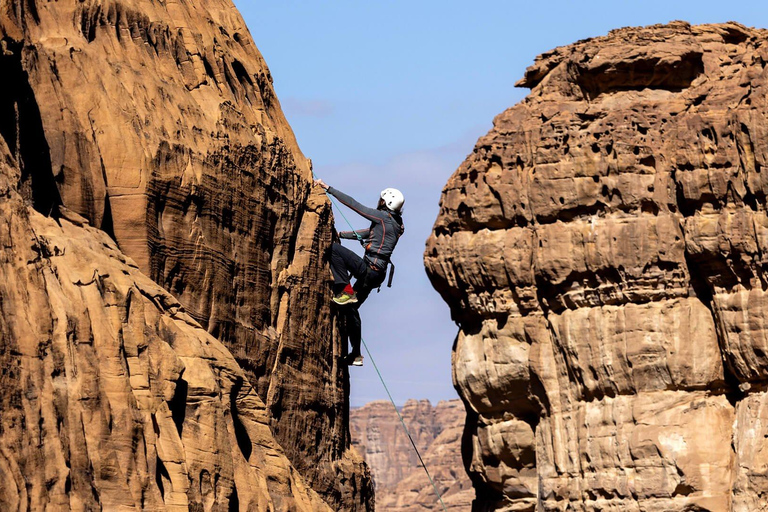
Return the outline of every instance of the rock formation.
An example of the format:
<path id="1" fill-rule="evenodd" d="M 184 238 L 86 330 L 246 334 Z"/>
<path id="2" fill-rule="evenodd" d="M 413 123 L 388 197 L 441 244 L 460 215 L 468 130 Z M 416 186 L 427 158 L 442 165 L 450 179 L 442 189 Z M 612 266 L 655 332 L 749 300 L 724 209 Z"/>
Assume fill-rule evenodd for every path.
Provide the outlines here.
<path id="1" fill-rule="evenodd" d="M 116 240 L 117 246 L 144 273 L 176 297 L 190 318 L 230 350 L 263 403 L 274 435 L 299 473 L 336 509 L 364 506 L 371 496 L 365 466 L 349 448 L 345 369 L 335 364 L 341 348 L 332 323 L 325 253 L 331 234 L 330 208 L 322 195 L 311 193 L 309 161 L 302 155 L 276 99 L 267 68 L 238 12 L 229 0 L 182 0 L 175 2 L 149 2 L 134 0 L 7 0 L 0 11 L 0 63 L 4 91 L 0 100 L 0 131 L 21 171 L 19 192 L 41 214 L 84 219 Z"/>
<path id="2" fill-rule="evenodd" d="M 768 152 L 768 32 L 734 24 L 692 26 L 679 21 L 668 25 L 625 29 L 554 50 L 538 57 L 518 85 L 532 89 L 526 100 L 500 114 L 444 188 L 439 215 L 424 256 L 428 272 L 461 328 L 453 352 L 454 383 L 467 406 L 465 457 L 477 494 L 473 510 L 754 510 L 768 509 L 766 472 L 768 444 L 768 332 L 764 319 L 768 305 Z"/>
<path id="3" fill-rule="evenodd" d="M 21 175 L 4 141 L 0 138 L 0 242 L 4 248 L 0 260 L 0 344 L 2 397 L 0 401 L 0 508 L 4 510 L 128 510 L 332 510 L 299 476 L 270 432 L 267 409 L 228 350 L 190 317 L 176 299 L 143 274 L 104 231 L 89 226 L 84 218 L 54 220 L 26 207 L 15 187 Z"/>
<path id="4" fill-rule="evenodd" d="M 442 510 L 434 491 L 390 402 L 386 401 L 374 401 L 350 412 L 350 428 L 353 446 L 362 454 L 371 471 L 376 487 L 376 510 L 395 512 L 413 512 L 429 510 Z M 400 412 L 442 496 L 444 503 L 449 510 L 464 511 L 469 510 L 474 494 L 470 481 L 464 470 L 461 455 L 461 438 L 465 420 L 464 409 L 459 400 L 441 401 L 433 408 L 428 400 L 408 400 Z"/>

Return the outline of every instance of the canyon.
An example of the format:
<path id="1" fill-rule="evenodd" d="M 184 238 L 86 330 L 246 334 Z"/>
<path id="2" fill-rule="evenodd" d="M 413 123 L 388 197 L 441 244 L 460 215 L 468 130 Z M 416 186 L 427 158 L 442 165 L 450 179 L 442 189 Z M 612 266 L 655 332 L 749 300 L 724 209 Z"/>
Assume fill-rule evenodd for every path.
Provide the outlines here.
<path id="1" fill-rule="evenodd" d="M 322 511 L 329 510 L 438 510 L 433 491 L 388 403 L 376 402 L 350 413 L 348 372 L 332 307 L 328 253 L 334 232 L 331 206 L 312 185 L 312 163 L 302 153 L 274 92 L 272 77 L 241 16 L 229 0 L 146 2 L 135 0 L 8 0 L 0 13 L 0 63 L 5 87 L 0 102 L 0 424 L 0 509 L 11 510 L 125 509 Z M 541 54 L 517 85 L 531 90 L 525 100 L 501 113 L 446 184 L 424 258 L 427 273 L 460 328 L 452 353 L 453 381 L 462 401 L 408 401 L 402 410 L 449 509 L 474 511 L 649 510 L 759 510 L 768 508 L 768 327 L 768 177 L 765 142 L 768 134 L 768 32 L 732 23 L 693 26 L 677 23 L 619 30 Z"/>
<path id="2" fill-rule="evenodd" d="M 443 188 L 440 211 L 424 254 L 428 274 L 461 328 L 453 352 L 453 379 L 467 410 L 464 456 L 476 493 L 472 511 L 647 510 L 762 510 L 768 508 L 765 467 L 768 367 L 765 320 L 768 295 L 768 238 L 766 150 L 768 123 L 768 32 L 733 23 L 693 26 L 682 21 L 664 25 L 620 29 L 539 55 L 518 85 L 531 90 L 526 98 L 500 115 Z"/>

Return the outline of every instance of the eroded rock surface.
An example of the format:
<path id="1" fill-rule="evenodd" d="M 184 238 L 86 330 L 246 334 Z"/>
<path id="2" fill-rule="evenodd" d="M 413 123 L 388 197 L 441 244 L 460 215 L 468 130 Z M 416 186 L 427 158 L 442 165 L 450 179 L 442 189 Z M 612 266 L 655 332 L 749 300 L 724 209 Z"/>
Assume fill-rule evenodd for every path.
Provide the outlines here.
<path id="1" fill-rule="evenodd" d="M 230 349 L 266 407 L 272 430 L 292 462 L 320 494 L 340 509 L 365 504 L 370 490 L 361 461 L 347 450 L 349 443 L 345 373 L 335 362 L 341 349 L 333 329 L 324 252 L 331 239 L 330 207 L 320 194 L 311 194 L 309 162 L 301 153 L 277 102 L 268 70 L 241 17 L 229 0 L 184 0 L 164 3 L 133 0 L 8 0 L 0 11 L 1 65 L 4 92 L 0 101 L 0 131 L 21 169 L 20 193 L 41 213 L 83 217 L 115 239 L 120 249 L 147 275 L 177 298 L 191 318 Z"/>
<path id="2" fill-rule="evenodd" d="M 376 488 L 376 510 L 395 512 L 415 512 L 429 510 L 443 510 L 408 438 L 405 434 L 391 403 L 387 401 L 374 401 L 350 412 L 350 427 L 353 445 L 364 457 L 371 470 Z M 465 418 L 464 409 L 459 400 L 441 401 L 434 408 L 428 400 L 407 400 L 400 412 L 428 468 L 448 510 L 465 511 L 470 508 L 474 492 L 470 481 L 464 470 L 461 455 L 461 441 Z"/>
<path id="3" fill-rule="evenodd" d="M 439 216 L 425 253 L 427 271 L 461 327 L 453 355 L 454 383 L 469 407 L 465 457 L 478 495 L 473 510 L 760 510 L 768 507 L 765 473 L 768 340 L 765 318 L 768 301 L 768 238 L 766 144 L 768 137 L 768 32 L 733 24 L 693 26 L 680 22 L 664 26 L 622 29 L 541 55 L 519 84 L 532 90 L 525 100 L 501 114 L 444 188 Z"/>
<path id="4" fill-rule="evenodd" d="M 80 221 L 54 220 L 27 207 L 15 188 L 19 174 L 4 142 L 0 139 L 0 243 L 4 248 L 0 255 L 0 387 L 0 508 L 4 510 L 246 510 L 333 511 L 294 469 L 270 431 L 267 409 L 228 350 L 187 314 L 179 302 L 140 271 L 107 234 Z"/>

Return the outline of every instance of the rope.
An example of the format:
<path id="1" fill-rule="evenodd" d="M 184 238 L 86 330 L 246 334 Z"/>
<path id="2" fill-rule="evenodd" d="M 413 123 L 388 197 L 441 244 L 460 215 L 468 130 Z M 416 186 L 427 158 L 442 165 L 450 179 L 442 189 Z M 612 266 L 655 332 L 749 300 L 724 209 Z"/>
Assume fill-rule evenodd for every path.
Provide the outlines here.
<path id="1" fill-rule="evenodd" d="M 446 507 L 431 475 L 426 466 L 404 421 L 402 416 L 396 406 L 392 396 L 381 374 L 367 345 L 361 336 L 361 340 L 366 351 L 386 391 L 403 428 L 410 441 L 425 472 L 443 509 L 447 511 Z"/>
<path id="2" fill-rule="evenodd" d="M 416 453 L 420 463 L 423 468 L 444 511 L 447 511 L 446 507 L 434 481 L 405 423 L 403 418 L 398 409 L 382 375 L 364 339 L 361 336 L 361 341 L 370 360 L 386 392 L 404 430 L 413 448 Z M 326 194 L 331 201 L 337 208 L 339 212 L 359 241 L 363 239 L 356 231 L 341 209 L 340 205 L 334 200 L 333 196 Z M 313 170 L 312 171 L 313 179 L 317 179 Z"/>

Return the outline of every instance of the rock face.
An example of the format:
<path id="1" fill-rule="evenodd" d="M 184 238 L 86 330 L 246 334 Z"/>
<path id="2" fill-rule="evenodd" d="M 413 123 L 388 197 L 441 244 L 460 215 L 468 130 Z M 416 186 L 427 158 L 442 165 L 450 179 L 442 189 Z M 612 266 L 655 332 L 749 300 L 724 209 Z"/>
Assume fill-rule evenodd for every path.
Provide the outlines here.
<path id="1" fill-rule="evenodd" d="M 519 84 L 532 90 L 525 100 L 496 117 L 494 126 L 450 179 L 443 192 L 441 210 L 424 256 L 431 282 L 449 304 L 460 329 L 453 353 L 454 382 L 467 407 L 465 459 L 478 495 L 473 510 L 761 510 L 767 508 L 768 329 L 764 320 L 768 306 L 768 177 L 766 144 L 768 137 L 768 32 L 735 24 L 692 26 L 679 21 L 665 26 L 620 29 L 607 36 L 575 43 L 540 56 Z"/>
<path id="2" fill-rule="evenodd" d="M 376 509 L 394 512 L 413 512 L 429 510 L 442 510 L 432 487 L 410 443 L 390 402 L 386 401 L 374 401 L 350 412 L 350 427 L 353 446 L 362 454 L 371 470 L 376 487 Z M 461 455 L 461 438 L 465 420 L 464 408 L 459 400 L 441 401 L 433 408 L 428 400 L 408 400 L 400 412 L 441 494 L 444 503 L 449 510 L 469 510 L 474 494 L 470 481 L 464 470 Z"/>
<path id="3" fill-rule="evenodd" d="M 293 463 L 313 487 L 338 509 L 364 505 L 371 495 L 362 462 L 349 450 L 346 369 L 335 364 L 341 349 L 327 304 L 330 300 L 325 254 L 331 235 L 330 207 L 321 195 L 311 193 L 309 163 L 301 153 L 274 94 L 270 74 L 243 21 L 229 0 L 182 0 L 168 3 L 133 0 L 8 0 L 0 11 L 1 62 L 4 90 L 0 103 L 0 131 L 21 170 L 20 194 L 40 212 L 83 217 L 112 237 L 138 268 L 178 299 L 190 317 L 230 350 L 266 407 L 271 429 Z"/>
<path id="4" fill-rule="evenodd" d="M 139 271 L 136 264 L 121 253 L 110 236 L 80 220 L 52 219 L 26 207 L 15 187 L 20 175 L 4 141 L 0 140 L 0 244 L 0 353 L 2 397 L 0 401 L 0 510 L 239 510 L 332 511 L 295 470 L 270 432 L 267 409 L 228 350 L 187 314 L 177 300 Z"/>

